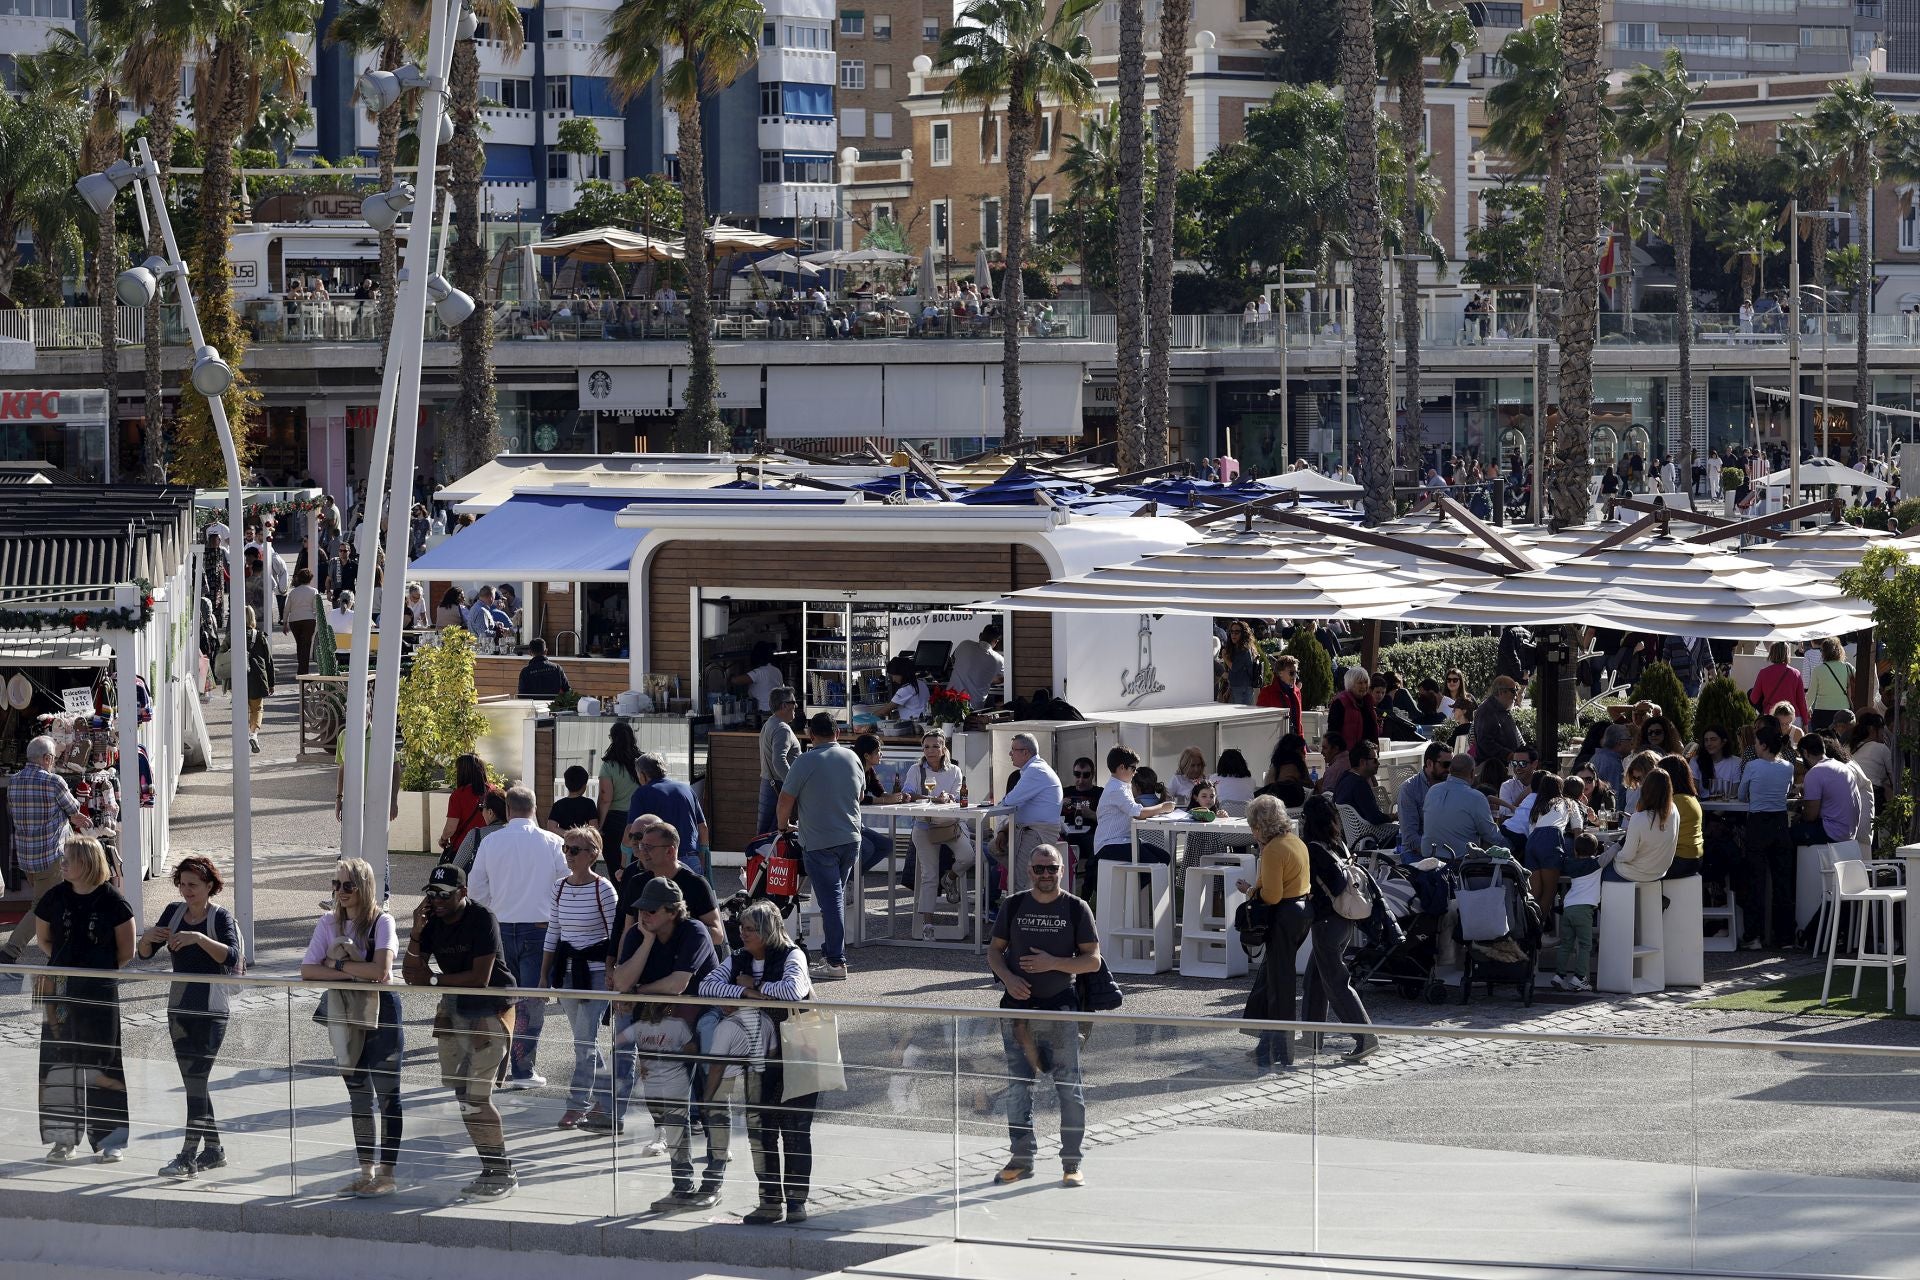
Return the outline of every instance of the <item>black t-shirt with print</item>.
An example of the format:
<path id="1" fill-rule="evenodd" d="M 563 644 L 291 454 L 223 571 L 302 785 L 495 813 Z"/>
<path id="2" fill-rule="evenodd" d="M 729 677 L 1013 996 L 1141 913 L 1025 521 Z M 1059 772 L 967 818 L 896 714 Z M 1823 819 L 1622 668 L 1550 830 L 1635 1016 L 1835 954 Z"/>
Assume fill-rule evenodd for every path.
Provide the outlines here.
<path id="1" fill-rule="evenodd" d="M 33 909 L 35 915 L 48 924 L 52 950 L 50 960 L 54 966 L 114 970 L 119 967 L 115 932 L 119 925 L 133 918 L 131 909 L 120 893 L 107 883 L 87 893 L 77 892 L 70 882 L 63 881 L 47 891 Z"/>
<path id="2" fill-rule="evenodd" d="M 442 975 L 468 973 L 478 956 L 490 954 L 494 957 L 486 986 L 493 988 L 510 988 L 516 985 L 504 962 L 502 945 L 496 917 L 485 907 L 469 899 L 457 921 L 430 917 L 419 931 L 414 941 L 418 949 L 433 960 Z M 472 1015 L 504 1012 L 512 1003 L 511 999 L 476 996 L 455 996 L 455 1012 Z"/>
<path id="3" fill-rule="evenodd" d="M 638 986 L 648 985 L 681 970 L 692 974 L 685 993 L 696 993 L 705 976 L 717 966 L 718 960 L 708 929 L 696 919 L 690 918 L 679 922 L 667 943 L 656 942 L 636 982 Z M 619 949 L 617 963 L 624 964 L 638 952 L 644 940 L 643 930 L 635 926 L 627 930 Z"/>
<path id="4" fill-rule="evenodd" d="M 677 864 L 673 879 L 685 898 L 688 915 L 697 921 L 718 908 L 713 890 L 705 878 L 691 868 L 682 863 Z M 655 877 L 639 861 L 633 861 L 623 868 L 616 879 L 616 888 L 619 917 L 624 918 L 635 913 L 637 902 L 647 882 Z"/>

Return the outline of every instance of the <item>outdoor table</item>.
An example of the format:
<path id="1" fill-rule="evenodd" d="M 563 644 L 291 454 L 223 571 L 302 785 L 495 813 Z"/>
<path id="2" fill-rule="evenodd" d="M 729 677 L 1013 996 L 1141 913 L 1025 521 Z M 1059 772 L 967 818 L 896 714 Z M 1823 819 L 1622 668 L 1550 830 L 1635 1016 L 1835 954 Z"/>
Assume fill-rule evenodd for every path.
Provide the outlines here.
<path id="1" fill-rule="evenodd" d="M 989 896 L 986 874 L 986 825 L 990 819 L 1012 815 L 1012 808 L 1004 806 L 964 806 L 954 803 L 917 802 L 861 805 L 861 818 L 887 819 L 889 840 L 887 862 L 887 928 L 884 940 L 893 945 L 948 947 L 957 944 L 895 937 L 894 922 L 899 889 L 897 879 L 898 859 L 896 834 L 900 823 L 923 820 L 955 821 L 972 826 L 975 895 L 972 950 L 983 951 L 986 928 L 985 905 Z M 864 893 L 853 916 L 851 936 L 858 946 L 881 940 L 866 937 Z"/>
<path id="2" fill-rule="evenodd" d="M 1140 834 L 1143 828 L 1166 833 L 1169 838 L 1168 854 L 1173 867 L 1178 867 L 1185 837 L 1197 832 L 1217 834 L 1229 843 L 1254 845 L 1258 844 L 1244 818 L 1219 817 L 1211 821 L 1197 821 L 1184 810 L 1176 810 L 1170 813 L 1150 818 L 1137 818 L 1132 821 L 1129 835 L 1130 861 L 1139 864 Z"/>

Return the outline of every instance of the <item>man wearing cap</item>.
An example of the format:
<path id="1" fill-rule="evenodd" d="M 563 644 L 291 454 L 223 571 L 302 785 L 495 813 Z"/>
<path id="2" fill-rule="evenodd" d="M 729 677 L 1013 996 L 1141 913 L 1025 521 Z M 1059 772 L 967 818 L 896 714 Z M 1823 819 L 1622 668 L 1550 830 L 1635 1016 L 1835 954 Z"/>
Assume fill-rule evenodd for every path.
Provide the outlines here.
<path id="1" fill-rule="evenodd" d="M 646 881 L 635 902 L 637 923 L 622 936 L 616 965 L 607 974 L 609 990 L 617 993 L 678 996 L 697 990 L 700 981 L 717 965 L 717 956 L 707 927 L 689 917 L 685 896 L 673 880 L 657 877 Z M 614 1113 L 610 1116 L 596 1109 L 579 1123 L 581 1129 L 618 1132 L 622 1127 L 635 1075 L 636 1051 L 626 1030 L 635 1020 L 633 1003 L 616 1004 L 613 1073 Z M 595 1085 L 596 1099 L 609 1092 Z"/>
<path id="2" fill-rule="evenodd" d="M 502 958 L 517 985 L 538 990 L 538 978 L 557 881 L 569 875 L 561 837 L 540 827 L 535 820 L 536 798 L 530 789 L 516 785 L 506 793 L 507 824 L 478 842 L 468 887 L 472 901 L 486 908 L 496 919 L 503 945 Z M 547 1081 L 535 1072 L 535 1057 L 544 1022 L 545 995 L 523 999 L 519 1004 L 505 1089 L 514 1090 L 542 1087 Z"/>
<path id="3" fill-rule="evenodd" d="M 813 747 L 792 763 L 781 789 L 776 816 L 781 831 L 794 830 L 796 822 L 801 842 L 803 865 L 820 911 L 824 936 L 823 959 L 811 971 L 816 980 L 843 980 L 847 973 L 844 934 L 845 889 L 860 847 L 860 805 L 866 773 L 856 754 L 837 742 L 838 725 L 830 713 L 820 712 L 810 718 L 806 727 Z M 1057 821 L 1059 800 L 1056 795 L 1054 812 Z"/>
<path id="4" fill-rule="evenodd" d="M 781 787 L 794 760 L 800 755 L 801 747 L 791 723 L 799 707 L 791 687 L 774 688 L 769 696 L 770 712 L 759 734 L 760 784 L 756 831 L 763 833 L 773 831 Z"/>
<path id="5" fill-rule="evenodd" d="M 511 997 L 486 995 L 443 995 L 434 1022 L 442 1082 L 454 1092 L 465 1125 L 481 1161 L 482 1173 L 460 1193 L 465 1199 L 497 1199 L 512 1194 L 518 1183 L 507 1154 L 500 1114 L 490 1099 L 495 1075 L 507 1053 L 513 1025 Z M 456 863 L 434 867 L 413 917 L 411 935 L 403 961 L 403 976 L 409 985 L 473 989 L 514 987 L 503 960 L 499 929 L 492 913 L 468 897 L 466 875 Z"/>

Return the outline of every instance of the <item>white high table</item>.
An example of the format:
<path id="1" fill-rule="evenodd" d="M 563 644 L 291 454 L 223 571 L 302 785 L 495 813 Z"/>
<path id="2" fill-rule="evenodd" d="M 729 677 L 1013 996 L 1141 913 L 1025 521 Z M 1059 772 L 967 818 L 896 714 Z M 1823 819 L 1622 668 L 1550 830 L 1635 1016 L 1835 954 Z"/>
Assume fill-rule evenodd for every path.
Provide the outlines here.
<path id="1" fill-rule="evenodd" d="M 886 863 L 887 873 L 888 931 L 884 939 L 867 939 L 865 929 L 864 893 L 854 919 L 853 938 L 858 945 L 882 941 L 894 946 L 951 947 L 956 943 L 896 938 L 893 933 L 894 906 L 897 893 L 897 830 L 902 822 L 928 821 L 957 822 L 971 826 L 974 864 L 973 951 L 984 950 L 985 904 L 989 896 L 986 883 L 986 825 L 991 819 L 1009 816 L 1014 810 L 1004 806 L 985 807 L 923 801 L 905 803 L 859 806 L 862 819 L 885 819 L 888 825 L 889 847 Z M 861 883 L 857 867 L 855 884 Z"/>
<path id="2" fill-rule="evenodd" d="M 1182 809 L 1152 818 L 1135 818 L 1129 827 L 1130 862 L 1139 863 L 1140 837 L 1142 830 L 1166 833 L 1169 839 L 1168 852 L 1172 863 L 1177 869 L 1185 837 L 1195 833 L 1217 834 L 1230 844 L 1257 844 L 1246 821 L 1242 818 L 1220 817 L 1210 821 L 1194 820 Z"/>

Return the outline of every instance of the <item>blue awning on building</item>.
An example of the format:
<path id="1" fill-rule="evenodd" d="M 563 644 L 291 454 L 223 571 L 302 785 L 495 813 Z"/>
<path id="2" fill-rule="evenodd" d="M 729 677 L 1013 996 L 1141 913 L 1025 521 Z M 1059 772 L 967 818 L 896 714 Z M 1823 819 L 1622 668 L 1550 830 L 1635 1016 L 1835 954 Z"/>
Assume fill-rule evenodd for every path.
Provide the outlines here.
<path id="1" fill-rule="evenodd" d="M 478 579 L 520 581 L 622 581 L 627 579 L 634 550 L 649 530 L 618 527 L 615 516 L 634 501 L 628 496 L 521 495 L 512 497 L 468 527 L 451 535 L 409 565 L 409 576 L 456 580 Z"/>

